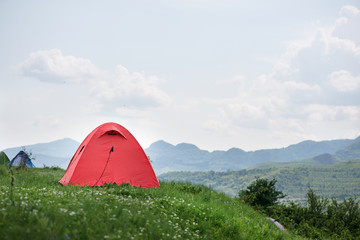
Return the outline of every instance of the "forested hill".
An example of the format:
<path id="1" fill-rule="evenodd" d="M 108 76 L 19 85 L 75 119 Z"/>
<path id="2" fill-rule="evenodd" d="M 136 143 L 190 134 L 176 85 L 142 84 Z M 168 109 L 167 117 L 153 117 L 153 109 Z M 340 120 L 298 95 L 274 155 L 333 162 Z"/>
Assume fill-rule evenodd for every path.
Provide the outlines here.
<path id="1" fill-rule="evenodd" d="M 294 160 L 311 158 L 326 153 L 333 154 L 355 143 L 360 143 L 360 137 L 352 140 L 348 139 L 344 139 L 324 141 L 317 142 L 308 140 L 280 149 L 272 149 L 252 151 L 247 151 L 237 148 L 233 148 L 226 151 L 215 151 L 211 152 L 199 149 L 197 146 L 185 143 L 174 145 L 168 143 L 164 141 L 159 141 L 152 144 L 149 148 L 145 149 L 146 154 L 150 157 L 153 166 L 158 175 L 170 171 L 196 171 L 211 170 L 215 171 L 238 170 L 250 167 L 263 162 L 289 162 Z"/>
<path id="2" fill-rule="evenodd" d="M 335 155 L 335 157 L 344 161 L 347 160 L 351 160 L 359 158 L 360 154 L 360 140 L 357 140 L 352 144 L 345 148 L 336 152 Z"/>
<path id="3" fill-rule="evenodd" d="M 304 198 L 309 188 L 310 187 L 321 196 L 326 197 L 334 197 L 340 199 L 346 197 L 360 196 L 360 160 L 354 160 L 333 165 L 320 167 L 304 166 L 278 168 L 245 170 L 218 172 L 211 171 L 185 172 L 172 172 L 161 174 L 158 178 L 164 181 L 182 181 L 205 185 L 213 188 L 218 191 L 223 192 L 231 196 L 237 195 L 239 189 L 244 189 L 258 177 L 277 180 L 277 187 L 291 198 Z"/>

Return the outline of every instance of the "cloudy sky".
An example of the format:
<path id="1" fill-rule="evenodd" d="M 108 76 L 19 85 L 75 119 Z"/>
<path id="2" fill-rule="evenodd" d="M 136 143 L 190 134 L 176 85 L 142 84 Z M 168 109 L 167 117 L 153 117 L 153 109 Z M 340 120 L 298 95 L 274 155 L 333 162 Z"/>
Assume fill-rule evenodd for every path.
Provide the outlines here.
<path id="1" fill-rule="evenodd" d="M 145 149 L 153 142 L 162 139 L 173 144 L 184 142 L 193 143 L 205 150 L 224 149 L 237 147 L 247 150 L 284 147 L 304 140 L 326 140 L 344 138 L 357 138 L 360 134 L 360 2 L 356 0 L 247 1 L 239 0 L 120 0 L 98 1 L 81 0 L 43 1 L 25 1 L 0 0 L 0 149 L 54 140 L 69 137 L 81 142 L 97 125 L 111 121 L 121 124 L 133 134 Z"/>

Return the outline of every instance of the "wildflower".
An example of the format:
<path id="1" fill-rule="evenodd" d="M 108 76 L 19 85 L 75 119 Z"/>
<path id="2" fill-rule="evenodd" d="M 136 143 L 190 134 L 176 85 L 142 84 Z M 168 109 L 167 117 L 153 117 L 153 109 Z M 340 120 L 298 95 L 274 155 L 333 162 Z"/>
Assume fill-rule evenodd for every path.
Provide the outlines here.
<path id="1" fill-rule="evenodd" d="M 69 210 L 62 208 L 60 208 L 59 210 L 64 213 L 65 213 Z"/>
<path id="2" fill-rule="evenodd" d="M 32 211 L 35 216 L 38 216 L 37 212 L 39 212 L 35 209 L 32 210 Z"/>

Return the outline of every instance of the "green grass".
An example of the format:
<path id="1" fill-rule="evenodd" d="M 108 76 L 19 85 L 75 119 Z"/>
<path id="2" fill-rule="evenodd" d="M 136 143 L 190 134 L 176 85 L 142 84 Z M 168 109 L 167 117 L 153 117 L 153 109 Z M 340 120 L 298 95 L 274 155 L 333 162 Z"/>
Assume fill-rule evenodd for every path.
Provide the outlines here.
<path id="1" fill-rule="evenodd" d="M 13 189 L 13 202 L 10 198 L 10 186 L 11 178 L 7 168 L 0 166 L 0 231 L 1 239 L 299 239 L 298 237 L 280 230 L 271 222 L 248 206 L 239 202 L 234 199 L 203 186 L 186 183 L 161 182 L 160 188 L 145 189 L 123 185 L 108 185 L 104 187 L 93 187 L 63 186 L 57 182 L 64 174 L 64 170 L 51 168 L 43 169 L 36 169 L 14 170 L 15 182 Z"/>

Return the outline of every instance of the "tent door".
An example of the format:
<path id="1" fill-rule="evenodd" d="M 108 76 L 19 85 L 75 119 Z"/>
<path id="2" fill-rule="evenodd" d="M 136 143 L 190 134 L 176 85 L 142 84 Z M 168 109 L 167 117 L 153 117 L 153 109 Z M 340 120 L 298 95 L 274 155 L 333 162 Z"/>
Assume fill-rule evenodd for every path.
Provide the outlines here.
<path id="1" fill-rule="evenodd" d="M 108 158 L 103 170 L 99 178 L 95 184 L 92 186 L 96 186 L 98 182 L 99 182 L 103 175 L 106 169 L 111 156 L 111 153 L 114 152 L 114 147 L 113 145 L 111 149 L 110 149 Z"/>

